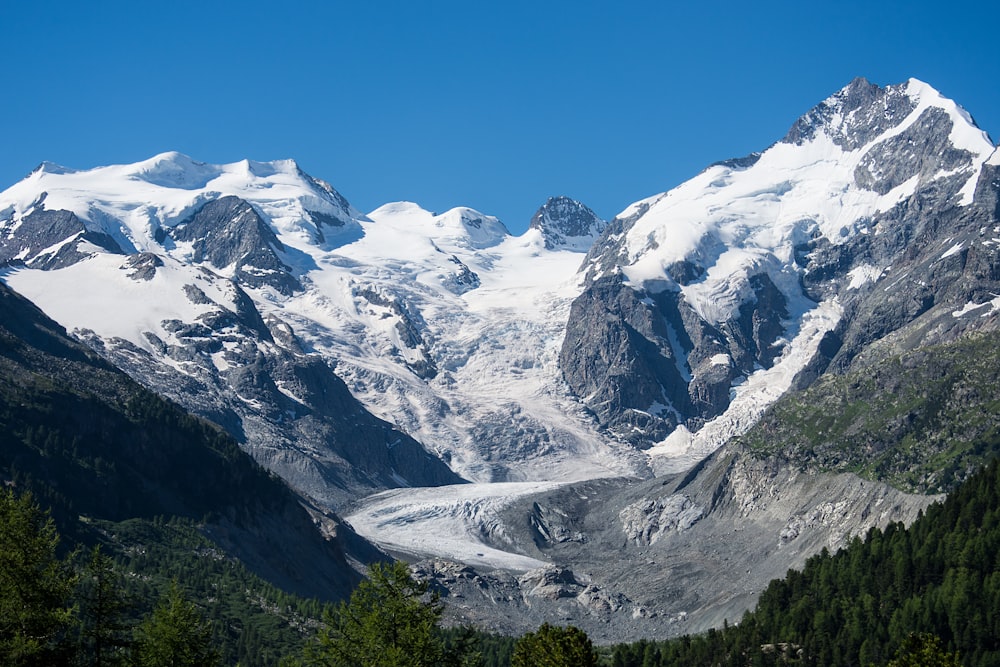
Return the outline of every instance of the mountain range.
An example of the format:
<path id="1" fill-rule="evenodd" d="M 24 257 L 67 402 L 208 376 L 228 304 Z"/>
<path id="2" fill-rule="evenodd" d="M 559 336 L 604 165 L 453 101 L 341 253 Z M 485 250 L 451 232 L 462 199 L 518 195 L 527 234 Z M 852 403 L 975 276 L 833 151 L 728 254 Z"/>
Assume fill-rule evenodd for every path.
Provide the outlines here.
<path id="1" fill-rule="evenodd" d="M 564 196 L 546 201 L 518 237 L 494 217 L 463 207 L 437 214 L 402 201 L 362 214 L 329 184 L 306 174 L 292 160 L 209 165 L 172 152 L 138 163 L 78 171 L 46 163 L 0 195 L 0 277 L 97 354 L 145 386 L 225 430 L 256 461 L 285 480 L 308 505 L 344 515 L 357 532 L 412 560 L 448 594 L 452 616 L 514 633 L 552 619 L 573 621 L 603 641 L 694 631 L 739 618 L 770 578 L 874 525 L 913 517 L 996 452 L 995 341 L 1000 303 L 1000 151 L 962 108 L 916 79 L 883 88 L 858 78 L 802 116 L 783 138 L 761 152 L 715 164 L 672 190 L 636 201 L 609 222 Z"/>

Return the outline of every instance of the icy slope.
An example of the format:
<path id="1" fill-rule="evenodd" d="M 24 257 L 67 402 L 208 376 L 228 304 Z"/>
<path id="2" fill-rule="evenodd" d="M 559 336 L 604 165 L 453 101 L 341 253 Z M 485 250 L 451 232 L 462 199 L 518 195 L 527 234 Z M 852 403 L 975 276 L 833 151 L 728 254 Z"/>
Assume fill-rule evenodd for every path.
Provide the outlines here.
<path id="1" fill-rule="evenodd" d="M 579 252 L 547 249 L 539 230 L 530 230 L 520 237 L 511 237 L 497 220 L 468 209 L 456 209 L 436 215 L 408 202 L 382 206 L 359 223 L 363 233 L 357 241 L 316 258 L 319 268 L 308 275 L 310 289 L 280 305 L 284 316 L 323 354 L 338 360 L 338 371 L 360 399 L 381 417 L 392 420 L 449 461 L 455 471 L 478 481 L 567 478 L 633 473 L 639 468 L 632 454 L 604 441 L 560 383 L 557 366 L 558 349 L 571 301 L 581 289 L 576 272 L 583 255 Z"/>

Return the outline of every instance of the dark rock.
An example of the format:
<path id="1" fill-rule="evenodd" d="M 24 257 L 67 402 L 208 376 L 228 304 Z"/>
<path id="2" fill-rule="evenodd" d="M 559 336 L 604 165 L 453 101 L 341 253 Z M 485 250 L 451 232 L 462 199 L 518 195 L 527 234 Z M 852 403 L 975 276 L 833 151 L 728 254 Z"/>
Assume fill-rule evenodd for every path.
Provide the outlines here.
<path id="1" fill-rule="evenodd" d="M 290 268 L 279 259 L 278 253 L 285 249 L 274 233 L 248 202 L 234 196 L 227 196 L 207 203 L 189 219 L 172 230 L 174 240 L 192 243 L 194 262 L 206 262 L 218 269 L 232 268 L 238 281 L 250 287 L 270 286 L 286 296 L 303 288 L 297 279 L 289 273 Z"/>
<path id="2" fill-rule="evenodd" d="M 163 266 L 163 262 L 161 258 L 153 253 L 143 252 L 130 256 L 122 266 L 122 270 L 131 271 L 126 275 L 133 280 L 140 280 L 147 281 L 152 280 L 156 273 L 156 269 Z"/>
<path id="3" fill-rule="evenodd" d="M 552 249 L 566 247 L 585 249 L 589 248 L 594 239 L 599 235 L 606 225 L 593 211 L 581 203 L 563 196 L 549 198 L 530 219 L 529 228 L 541 230 L 547 248 Z"/>
<path id="4" fill-rule="evenodd" d="M 82 242 L 88 242 L 110 253 L 125 254 L 116 241 L 103 232 L 89 230 L 75 214 L 69 211 L 37 209 L 22 218 L 15 234 L 0 241 L 0 265 L 8 263 L 17 258 L 32 268 L 51 270 L 69 266 L 93 254 L 79 248 Z"/>

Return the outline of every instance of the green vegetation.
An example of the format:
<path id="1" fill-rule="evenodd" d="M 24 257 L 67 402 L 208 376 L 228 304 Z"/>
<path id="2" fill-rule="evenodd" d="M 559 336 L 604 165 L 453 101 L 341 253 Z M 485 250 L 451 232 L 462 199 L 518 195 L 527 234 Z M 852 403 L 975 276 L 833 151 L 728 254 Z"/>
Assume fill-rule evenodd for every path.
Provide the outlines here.
<path id="1" fill-rule="evenodd" d="M 211 629 L 192 602 L 186 599 L 175 580 L 166 595 L 155 608 L 150 616 L 143 620 L 136 630 L 133 654 L 136 662 L 144 667 L 212 667 L 219 663 L 219 654 L 212 644 Z"/>
<path id="2" fill-rule="evenodd" d="M 529 632 L 516 642 L 511 663 L 511 667 L 596 667 L 598 663 L 597 654 L 590 640 L 584 632 L 573 626 L 565 627 L 552 626 L 545 623 L 535 632 Z"/>
<path id="3" fill-rule="evenodd" d="M 808 389 L 780 398 L 742 441 L 751 452 L 763 456 L 779 456 L 806 468 L 828 471 L 852 471 L 870 479 L 883 481 L 910 492 L 946 492 L 1000 452 L 1000 393 L 1000 332 L 985 332 L 968 335 L 948 344 L 920 349 L 871 363 L 844 375 L 825 374 Z"/>
<path id="4" fill-rule="evenodd" d="M 232 665 L 238 663 L 244 667 L 263 667 L 277 664 L 282 657 L 298 654 L 309 637 L 316 632 L 324 605 L 316 600 L 306 600 L 283 591 L 254 575 L 240 561 L 227 555 L 201 533 L 197 524 L 188 520 L 173 518 L 149 521 L 136 519 L 117 523 L 95 521 L 90 525 L 104 538 L 103 547 L 115 557 L 125 595 L 132 602 L 130 616 L 133 621 L 152 612 L 152 602 L 165 597 L 176 582 L 186 598 L 197 602 L 200 614 L 211 623 L 213 645 L 219 650 L 223 664 Z"/>
<path id="5" fill-rule="evenodd" d="M 1000 666 L 1000 465 L 995 461 L 957 488 L 943 503 L 933 505 L 908 528 L 892 523 L 883 531 L 874 529 L 834 555 L 824 552 L 809 559 L 802 571 L 789 571 L 785 579 L 773 581 L 762 594 L 755 610 L 746 614 L 739 624 L 703 635 L 659 643 L 646 643 L 615 647 L 613 658 L 614 667 L 644 667 L 694 665 L 884 665 L 894 658 L 896 665 L 916 665 L 920 655 L 939 661 L 918 664 L 951 665 L 957 652 L 964 667 Z"/>
<path id="6" fill-rule="evenodd" d="M 927 633 L 916 633 L 910 635 L 901 646 L 894 659 L 889 662 L 888 667 L 961 667 L 961 663 L 957 654 L 947 652 L 942 648 L 940 638 Z"/>
<path id="7" fill-rule="evenodd" d="M 367 579 L 361 582 L 348 601 L 324 611 L 323 624 L 314 642 L 306 648 L 306 664 L 319 666 L 334 665 L 365 667 L 430 667 L 467 664 L 469 648 L 464 641 L 454 641 L 450 648 L 437 627 L 443 609 L 437 595 L 429 592 L 427 583 L 414 581 L 404 563 L 397 562 L 390 564 L 376 563 L 370 566 Z"/>
<path id="8" fill-rule="evenodd" d="M 96 546 L 83 558 L 78 549 L 58 557 L 60 538 L 52 518 L 38 507 L 29 493 L 19 496 L 9 489 L 0 492 L 0 665 L 206 665 L 211 664 L 276 665 L 283 656 L 299 654 L 308 637 L 315 633 L 323 606 L 279 591 L 248 572 L 240 563 L 221 554 L 202 534 L 185 522 L 140 521 L 91 523 L 93 528 L 108 538 L 106 545 L 117 557 L 117 561 Z"/>
<path id="9" fill-rule="evenodd" d="M 15 666 L 57 664 L 65 660 L 67 636 L 75 615 L 70 597 L 76 583 L 72 570 L 56 556 L 56 549 L 60 539 L 53 521 L 34 502 L 29 494 L 17 498 L 11 489 L 0 491 L 0 664 Z"/>

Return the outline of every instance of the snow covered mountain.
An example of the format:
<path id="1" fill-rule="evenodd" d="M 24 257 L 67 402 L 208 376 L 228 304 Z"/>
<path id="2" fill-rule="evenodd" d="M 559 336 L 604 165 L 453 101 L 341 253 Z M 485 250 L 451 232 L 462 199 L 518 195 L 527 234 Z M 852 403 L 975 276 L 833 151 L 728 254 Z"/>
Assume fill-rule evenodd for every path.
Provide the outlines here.
<path id="1" fill-rule="evenodd" d="M 955 215 L 980 209 L 973 203 L 996 147 L 963 109 L 917 80 L 883 89 L 859 78 L 803 116 L 782 140 L 761 153 L 716 164 L 675 189 L 634 203 L 619 215 L 589 253 L 585 266 L 587 287 L 573 305 L 560 359 L 561 371 L 574 392 L 585 400 L 609 434 L 668 457 L 686 452 L 691 463 L 714 449 L 726 436 L 743 431 L 777 395 L 788 389 L 803 371 L 821 372 L 832 353 L 847 361 L 848 351 L 882 336 L 917 316 L 921 310 L 893 302 L 913 299 L 914 283 L 934 302 L 942 277 L 914 276 L 900 283 L 917 253 L 926 251 L 944 260 L 958 252 L 991 252 L 991 237 L 975 222 L 920 238 L 945 210 Z M 947 298 L 955 310 L 997 288 L 988 273 Z M 903 308 L 894 321 L 878 324 L 853 312 L 868 295 L 889 293 L 887 302 L 869 301 L 875 320 Z M 868 337 L 842 350 L 844 342 L 864 329 Z"/>
<path id="2" fill-rule="evenodd" d="M 352 208 L 332 187 L 303 173 L 292 161 L 207 165 L 174 152 L 136 164 L 77 171 L 46 164 L 0 196 L 0 260 L 8 264 L 4 279 L 85 340 L 148 385 L 229 429 L 255 457 L 318 501 L 335 506 L 370 491 L 400 485 L 431 485 L 460 480 L 572 479 L 641 472 L 645 465 L 619 444 L 607 441 L 562 382 L 555 363 L 570 301 L 579 293 L 580 242 L 597 234 L 604 223 L 583 206 L 563 200 L 543 210 L 545 220 L 517 239 L 496 219 L 462 207 L 437 215 L 410 203 L 387 204 L 365 216 Z"/>
<path id="3" fill-rule="evenodd" d="M 675 189 L 635 202 L 607 224 L 578 202 L 556 197 L 542 205 L 525 234 L 515 237 L 495 218 L 464 207 L 437 214 L 403 201 L 362 214 L 326 183 L 306 175 L 291 161 L 210 165 L 170 152 L 136 164 L 75 171 L 47 163 L 0 195 L 0 277 L 76 335 L 148 386 L 227 428 L 250 453 L 302 493 L 333 509 L 351 508 L 354 527 L 398 551 L 523 570 L 565 554 L 616 573 L 604 598 L 579 581 L 499 583 L 508 598 L 518 586 L 558 593 L 564 583 L 591 602 L 579 608 L 637 614 L 655 624 L 674 616 L 646 612 L 660 603 L 635 575 L 653 549 L 669 549 L 672 532 L 690 531 L 682 542 L 727 561 L 734 522 L 752 519 L 760 536 L 748 565 L 779 573 L 807 555 L 807 547 L 790 549 L 777 537 L 797 516 L 828 516 L 811 482 L 778 463 L 760 466 L 726 450 L 683 476 L 638 485 L 635 479 L 688 470 L 733 436 L 746 432 L 781 394 L 809 386 L 825 374 L 860 372 L 871 359 L 997 329 L 1000 312 L 1000 157 L 991 140 L 959 106 L 917 80 L 882 88 L 859 78 L 801 117 L 783 139 L 760 153 L 715 164 Z M 822 482 L 850 510 L 808 525 L 813 532 L 796 545 L 832 543 L 875 522 L 911 516 L 924 503 L 860 485 L 848 477 Z M 574 513 L 585 505 L 601 526 L 591 544 L 637 543 L 616 553 L 616 563 L 589 552 Z M 753 591 L 741 591 L 738 604 L 710 585 L 714 572 L 705 567 L 693 576 L 722 601 L 702 614 L 708 623 L 752 601 Z M 446 489 L 390 491 L 353 506 L 360 497 L 391 488 L 464 482 Z M 628 477 L 623 491 L 584 481 Z M 530 537 L 509 512 L 527 506 Z"/>

